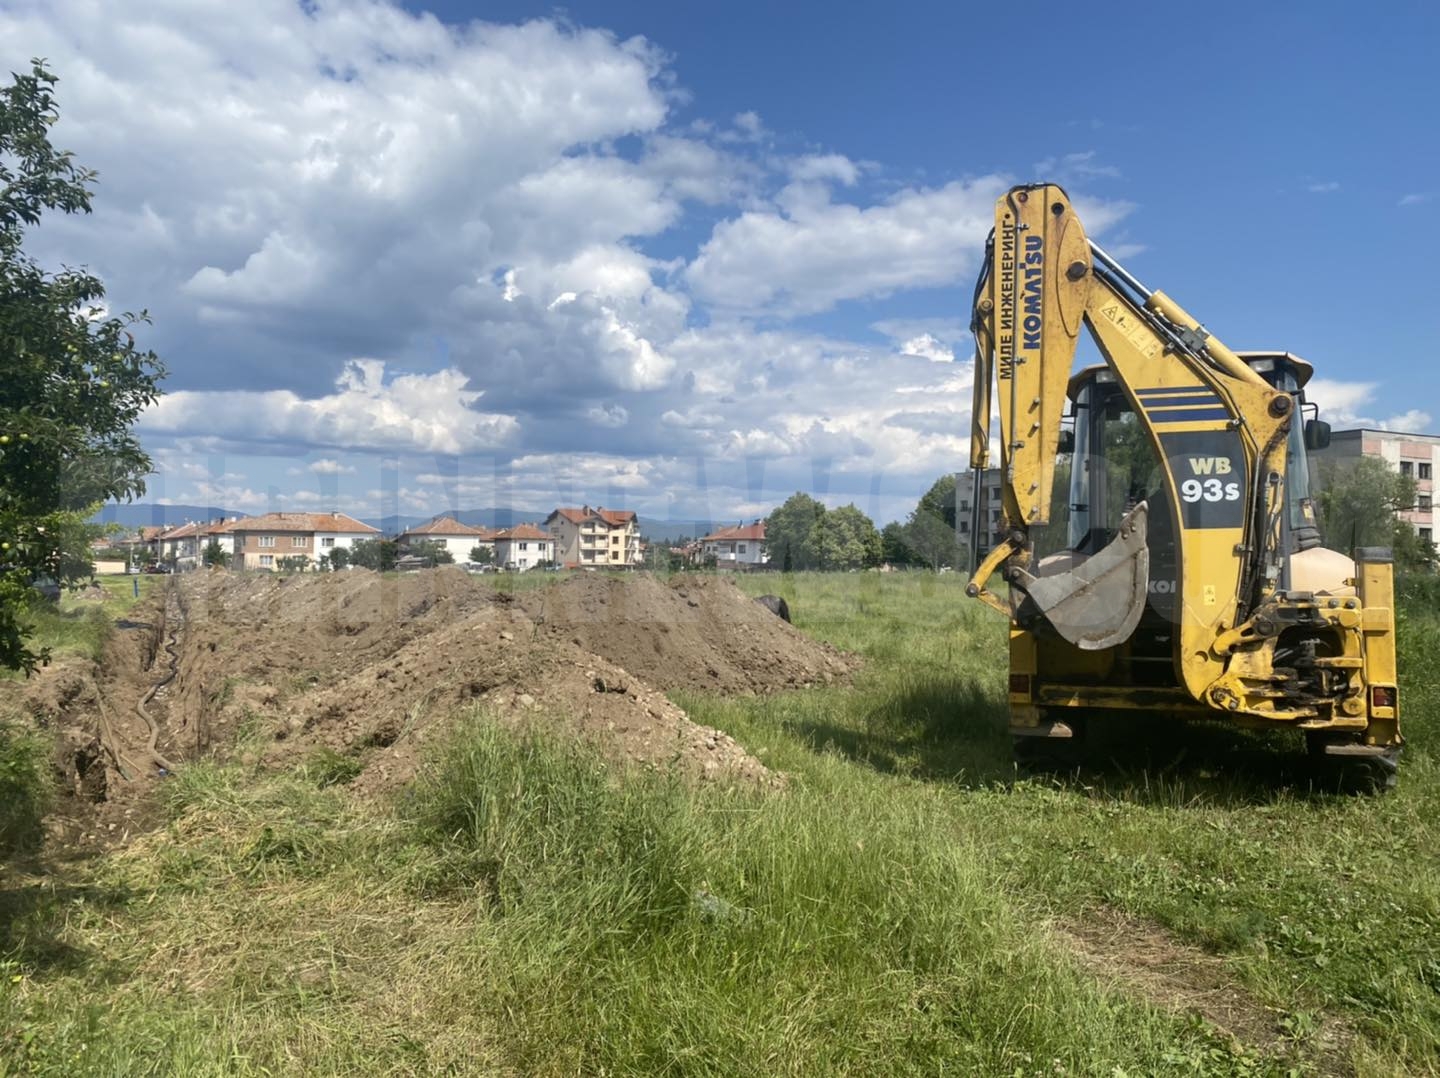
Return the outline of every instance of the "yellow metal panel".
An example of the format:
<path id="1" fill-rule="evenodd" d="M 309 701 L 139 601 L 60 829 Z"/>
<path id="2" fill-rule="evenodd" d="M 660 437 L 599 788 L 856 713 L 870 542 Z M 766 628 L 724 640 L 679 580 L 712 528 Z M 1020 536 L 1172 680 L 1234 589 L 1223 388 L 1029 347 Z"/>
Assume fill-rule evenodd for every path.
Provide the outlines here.
<path id="1" fill-rule="evenodd" d="M 1002 462 L 1006 476 L 1004 502 L 1007 525 L 1027 527 L 1048 524 L 1052 478 L 1068 379 L 1084 309 L 1092 284 L 1089 243 L 1064 191 L 1053 184 L 1014 189 L 997 202 L 992 276 L 989 283 L 990 327 L 993 334 Z"/>

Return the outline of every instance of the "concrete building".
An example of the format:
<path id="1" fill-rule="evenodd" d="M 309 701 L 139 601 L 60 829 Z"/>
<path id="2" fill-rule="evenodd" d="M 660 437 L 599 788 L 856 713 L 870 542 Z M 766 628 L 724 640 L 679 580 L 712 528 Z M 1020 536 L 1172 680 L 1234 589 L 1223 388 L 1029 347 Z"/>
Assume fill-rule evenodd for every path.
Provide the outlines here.
<path id="1" fill-rule="evenodd" d="M 641 564 L 637 516 L 633 511 L 587 507 L 557 508 L 546 518 L 545 525 L 554 541 L 554 558 L 568 568 L 623 568 Z"/>
<path id="2" fill-rule="evenodd" d="M 1415 509 L 1398 514 L 1415 529 L 1422 539 L 1435 540 L 1435 515 L 1434 511 L 1435 479 L 1440 472 L 1440 436 L 1361 428 L 1332 432 L 1329 448 L 1311 453 L 1312 461 L 1322 468 L 1327 464 L 1340 467 L 1365 455 L 1381 459 L 1394 470 L 1416 482 L 1417 496 Z"/>
<path id="3" fill-rule="evenodd" d="M 989 552 L 1000 529 L 1002 498 L 1002 474 L 1000 468 L 989 468 L 983 474 L 980 492 L 979 531 L 978 553 L 982 557 Z M 958 543 L 967 550 L 971 540 L 972 503 L 974 494 L 973 472 L 967 471 L 956 474 L 956 528 Z"/>

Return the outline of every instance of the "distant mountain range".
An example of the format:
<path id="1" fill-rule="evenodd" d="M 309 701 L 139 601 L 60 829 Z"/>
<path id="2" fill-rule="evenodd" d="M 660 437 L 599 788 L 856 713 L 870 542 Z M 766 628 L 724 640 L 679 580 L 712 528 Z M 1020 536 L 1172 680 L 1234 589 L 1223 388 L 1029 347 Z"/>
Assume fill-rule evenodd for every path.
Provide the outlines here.
<path id="1" fill-rule="evenodd" d="M 106 504 L 93 520 L 100 523 L 115 523 L 127 528 L 180 525 L 188 522 L 247 515 L 220 507 L 185 504 Z M 549 513 L 501 508 L 483 508 L 449 513 L 464 524 L 492 528 L 506 528 L 525 523 L 542 523 Z M 667 542 L 686 536 L 693 537 L 709 533 L 717 526 L 712 521 L 661 521 L 641 516 L 639 520 L 641 534 L 647 538 Z M 386 535 L 395 535 L 410 527 L 425 523 L 434 516 L 396 515 L 379 518 L 360 518 Z"/>

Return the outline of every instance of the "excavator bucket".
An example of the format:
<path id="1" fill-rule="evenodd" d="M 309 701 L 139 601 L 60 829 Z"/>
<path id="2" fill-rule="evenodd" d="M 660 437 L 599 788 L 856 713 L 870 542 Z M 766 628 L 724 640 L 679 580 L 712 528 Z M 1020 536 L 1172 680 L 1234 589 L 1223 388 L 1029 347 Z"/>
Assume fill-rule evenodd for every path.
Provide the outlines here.
<path id="1" fill-rule="evenodd" d="M 1058 564 L 1054 572 L 1044 574 L 1044 562 L 1039 567 L 1041 575 L 1036 576 L 1020 569 L 1011 573 L 1012 597 L 1018 619 L 1025 617 L 1028 604 L 1063 638 L 1082 650 L 1100 650 L 1117 645 L 1130 637 L 1139 621 L 1148 599 L 1149 555 L 1147 544 L 1148 503 L 1140 502 L 1123 518 L 1115 538 L 1097 553 L 1081 561 Z"/>

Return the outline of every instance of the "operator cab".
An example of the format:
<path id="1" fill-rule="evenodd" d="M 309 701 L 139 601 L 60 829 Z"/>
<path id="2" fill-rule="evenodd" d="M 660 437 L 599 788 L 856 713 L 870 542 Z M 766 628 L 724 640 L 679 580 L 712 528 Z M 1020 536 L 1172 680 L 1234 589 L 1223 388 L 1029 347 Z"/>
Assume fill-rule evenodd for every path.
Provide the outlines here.
<path id="1" fill-rule="evenodd" d="M 1051 527 L 1036 545 L 1040 557 L 1066 563 L 1098 554 L 1116 537 L 1121 521 L 1141 500 L 1149 503 L 1149 578 L 1147 604 L 1151 617 L 1173 625 L 1179 578 L 1175 544 L 1175 509 L 1166 493 L 1165 475 L 1150 435 L 1140 421 L 1110 367 L 1098 364 L 1081 370 L 1069 380 L 1068 395 L 1070 400 L 1052 497 Z M 1313 501 L 1308 451 L 1329 445 L 1329 426 L 1316 418 L 1316 407 L 1305 400 L 1304 388 L 1314 370 L 1308 362 L 1287 352 L 1243 352 L 1237 354 L 1270 385 L 1291 395 L 1297 404 L 1293 413 L 1306 419 L 1292 424 L 1289 440 L 1281 550 L 1291 556 L 1322 545 Z"/>

